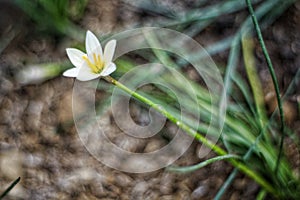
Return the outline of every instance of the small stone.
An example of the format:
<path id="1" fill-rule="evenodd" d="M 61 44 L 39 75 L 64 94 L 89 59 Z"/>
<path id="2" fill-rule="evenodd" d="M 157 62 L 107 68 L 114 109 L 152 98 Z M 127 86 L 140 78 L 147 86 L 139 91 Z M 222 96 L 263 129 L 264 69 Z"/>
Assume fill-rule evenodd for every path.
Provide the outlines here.
<path id="1" fill-rule="evenodd" d="M 147 182 L 143 181 L 139 182 L 133 187 L 131 194 L 131 199 L 143 199 L 144 193 L 148 190 L 149 186 Z"/>
<path id="2" fill-rule="evenodd" d="M 27 126 L 31 128 L 29 129 L 37 130 L 39 129 L 41 125 L 41 120 L 40 122 L 42 112 L 44 105 L 44 103 L 40 101 L 30 101 L 27 110 L 27 116 L 28 114 L 27 121 Z"/>
<path id="3" fill-rule="evenodd" d="M 22 176 L 22 160 L 23 158 L 19 151 L 15 148 L 14 148 L 4 152 L 1 152 L 0 158 L 0 168 L 3 173 L 7 178 L 12 180 Z"/>
<path id="4" fill-rule="evenodd" d="M 160 149 L 165 145 L 166 145 L 166 142 L 162 139 L 151 139 L 147 144 L 144 150 L 144 153 L 148 153 L 156 151 Z"/>
<path id="5" fill-rule="evenodd" d="M 126 187 L 130 185 L 131 185 L 131 184 L 133 180 L 133 179 L 125 174 L 117 174 L 115 177 L 115 181 L 117 185 L 124 187 Z"/>
<path id="6" fill-rule="evenodd" d="M 167 194 L 171 194 L 173 191 L 174 175 L 175 174 L 165 173 L 164 173 L 161 179 L 160 184 L 160 191 L 161 193 L 166 195 Z"/>
<path id="7" fill-rule="evenodd" d="M 206 195 L 207 195 L 209 187 L 208 189 L 208 186 L 204 185 L 201 185 L 195 189 L 192 193 L 191 195 L 192 199 L 200 199 Z"/>

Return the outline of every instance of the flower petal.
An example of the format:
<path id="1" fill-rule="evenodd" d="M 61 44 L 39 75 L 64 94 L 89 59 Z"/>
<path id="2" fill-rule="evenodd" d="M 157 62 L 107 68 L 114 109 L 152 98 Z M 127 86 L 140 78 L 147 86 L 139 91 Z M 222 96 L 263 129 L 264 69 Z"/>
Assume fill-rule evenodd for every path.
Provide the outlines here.
<path id="1" fill-rule="evenodd" d="M 66 70 L 63 74 L 63 76 L 70 77 L 77 77 L 79 70 L 79 68 L 73 68 Z"/>
<path id="2" fill-rule="evenodd" d="M 77 79 L 81 81 L 87 81 L 98 78 L 100 75 L 101 74 L 96 74 L 92 72 L 90 68 L 85 64 L 86 65 L 83 65 L 80 69 L 78 74 Z"/>
<path id="3" fill-rule="evenodd" d="M 108 42 L 105 47 L 104 52 L 104 62 L 107 63 L 107 64 L 111 62 L 114 55 L 115 50 L 116 46 L 116 40 L 112 40 Z"/>
<path id="4" fill-rule="evenodd" d="M 101 46 L 99 46 L 95 48 L 91 53 L 87 55 L 89 60 L 94 64 L 95 64 L 94 55 L 95 54 L 97 58 L 97 55 L 100 55 L 100 59 L 104 59 L 102 57 L 102 51 Z"/>
<path id="5" fill-rule="evenodd" d="M 102 57 L 103 55 L 102 48 L 100 43 L 96 36 L 90 31 L 87 31 L 86 38 L 86 42 L 85 40 L 86 44 L 85 43 L 86 47 L 86 50 L 89 57 L 90 57 L 91 54 L 96 53 L 96 54 L 101 56 Z"/>
<path id="6" fill-rule="evenodd" d="M 108 64 L 107 67 L 106 66 L 100 74 L 100 76 L 107 76 L 112 73 L 116 70 L 116 65 L 115 64 L 111 62 L 111 63 Z"/>
<path id="7" fill-rule="evenodd" d="M 86 54 L 81 51 L 77 49 L 73 48 L 67 48 L 66 51 L 69 58 L 71 62 L 75 67 L 80 68 L 83 62 L 83 61 L 82 57 Z"/>

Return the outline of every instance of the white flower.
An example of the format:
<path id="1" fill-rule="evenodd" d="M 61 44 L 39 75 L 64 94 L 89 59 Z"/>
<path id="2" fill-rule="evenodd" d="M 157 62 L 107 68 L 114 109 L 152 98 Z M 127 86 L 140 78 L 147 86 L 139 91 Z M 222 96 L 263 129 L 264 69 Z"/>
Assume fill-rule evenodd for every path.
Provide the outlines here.
<path id="1" fill-rule="evenodd" d="M 63 73 L 64 76 L 71 77 L 77 77 L 78 80 L 82 81 L 86 81 L 94 79 L 103 76 L 107 76 L 116 70 L 116 65 L 112 61 L 113 56 L 115 51 L 116 44 L 116 40 L 112 40 L 107 43 L 104 49 L 104 55 L 103 53 L 101 45 L 99 41 L 95 35 L 91 31 L 87 31 L 85 44 L 87 53 L 86 54 L 79 50 L 74 48 L 67 48 L 66 51 L 69 58 L 71 62 L 75 67 L 68 70 Z"/>

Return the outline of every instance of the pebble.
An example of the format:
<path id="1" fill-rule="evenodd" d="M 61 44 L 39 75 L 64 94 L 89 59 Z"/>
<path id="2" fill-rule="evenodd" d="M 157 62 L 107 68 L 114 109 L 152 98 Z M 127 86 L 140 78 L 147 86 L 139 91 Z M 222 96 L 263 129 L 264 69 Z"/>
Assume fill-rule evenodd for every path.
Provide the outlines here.
<path id="1" fill-rule="evenodd" d="M 127 187 L 131 185 L 133 180 L 131 177 L 123 173 L 119 173 L 121 174 L 116 174 L 115 177 L 115 183 L 120 186 L 123 187 Z"/>
<path id="2" fill-rule="evenodd" d="M 0 167 L 1 171 L 5 177 L 11 180 L 15 180 L 17 177 L 21 177 L 22 175 L 22 160 L 23 158 L 22 153 L 19 152 L 17 148 L 12 148 L 8 150 L 0 153 Z"/>
<path id="3" fill-rule="evenodd" d="M 144 153 L 148 153 L 153 152 L 160 149 L 165 145 L 166 145 L 166 142 L 162 139 L 151 139 L 147 144 L 144 150 Z"/>
<path id="4" fill-rule="evenodd" d="M 168 194 L 172 194 L 173 190 L 173 184 L 175 183 L 174 180 L 174 174 L 168 173 L 164 173 L 161 178 L 160 185 L 159 184 L 160 188 L 160 192 L 165 195 Z"/>
<path id="5" fill-rule="evenodd" d="M 28 116 L 26 121 L 28 128 L 29 126 L 31 130 L 37 130 L 39 129 L 41 125 L 41 121 L 40 121 L 43 108 L 44 108 L 44 103 L 40 101 L 34 101 L 34 100 L 29 102 L 26 112 Z"/>
<path id="6" fill-rule="evenodd" d="M 201 185 L 195 189 L 192 193 L 191 195 L 192 199 L 200 199 L 204 197 L 205 197 L 205 194 L 206 196 L 209 190 L 209 187 L 205 185 Z"/>
<path id="7" fill-rule="evenodd" d="M 131 192 L 131 199 L 143 199 L 144 193 L 148 190 L 149 186 L 147 182 L 143 181 L 139 182 L 137 182 L 135 186 L 133 188 Z"/>
<path id="8" fill-rule="evenodd" d="M 43 163 L 44 161 L 43 156 L 38 153 L 34 154 L 28 154 L 24 156 L 24 163 L 22 163 L 26 166 L 34 168 L 37 167 Z"/>

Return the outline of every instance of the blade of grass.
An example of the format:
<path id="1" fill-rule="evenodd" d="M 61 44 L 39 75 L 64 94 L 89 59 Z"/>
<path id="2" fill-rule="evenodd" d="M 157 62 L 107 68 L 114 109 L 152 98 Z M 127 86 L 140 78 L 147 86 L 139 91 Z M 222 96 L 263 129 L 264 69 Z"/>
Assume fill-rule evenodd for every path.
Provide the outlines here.
<path id="1" fill-rule="evenodd" d="M 250 94 L 250 89 L 249 89 L 247 84 L 243 81 L 242 77 L 236 72 L 233 72 L 233 74 L 232 78 L 233 82 L 237 85 L 238 89 L 240 90 L 246 101 L 247 105 L 248 106 L 250 110 L 252 115 L 250 118 L 254 118 L 252 117 L 254 114 L 254 116 L 256 115 L 255 110 L 252 105 L 253 102 L 252 97 Z M 245 108 L 244 110 L 246 110 Z"/>
<path id="2" fill-rule="evenodd" d="M 240 157 L 236 155 L 232 155 L 228 154 L 228 155 L 213 157 L 215 158 L 208 159 L 202 162 L 195 165 L 190 166 L 186 167 L 181 167 L 171 166 L 167 167 L 167 171 L 175 172 L 180 173 L 185 173 L 192 172 L 208 165 L 215 162 L 227 159 L 240 159 Z"/>
<path id="3" fill-rule="evenodd" d="M 16 185 L 17 183 L 18 185 L 18 181 L 19 182 L 21 178 L 19 177 L 4 191 L 0 196 L 0 199 L 3 199 Z"/>
<path id="4" fill-rule="evenodd" d="M 253 41 L 249 34 L 245 32 L 242 37 L 242 44 L 244 63 L 248 79 L 249 80 L 252 91 L 253 96 L 254 98 L 254 102 L 258 116 L 260 125 L 261 128 L 265 126 L 267 121 L 266 111 L 264 105 L 265 105 L 263 96 L 264 97 L 260 80 L 257 74 L 257 72 L 255 66 L 255 58 L 253 54 L 254 50 L 254 46 Z"/>
<path id="5" fill-rule="evenodd" d="M 251 87 L 257 114 L 258 118 L 258 122 L 260 125 L 261 129 L 266 126 L 267 121 L 266 112 L 264 107 L 264 103 L 262 87 L 258 75 L 257 77 L 257 72 L 255 68 L 255 58 L 253 54 L 254 50 L 254 46 L 253 41 L 249 34 L 245 32 L 242 37 L 242 44 L 244 63 L 248 79 Z M 262 198 L 265 196 L 266 192 L 265 190 L 261 190 L 259 194 L 260 198 Z M 264 138 L 268 139 L 270 138 L 266 137 Z"/>
<path id="6" fill-rule="evenodd" d="M 207 53 L 211 56 L 223 51 L 224 51 L 230 47 L 232 43 L 233 39 L 233 37 L 228 37 L 205 48 L 206 52 L 198 52 L 198 51 L 190 55 L 190 60 L 195 60 L 200 58 L 204 58 L 207 54 L 205 53 Z M 180 66 L 184 66 L 184 65 L 188 64 L 187 60 L 181 58 L 177 61 Z"/>
<path id="7" fill-rule="evenodd" d="M 263 28 L 263 29 L 269 26 L 277 17 L 281 15 L 284 10 L 289 6 L 297 0 L 289 0 L 285 1 L 279 5 L 278 6 L 274 6 L 278 1 L 279 0 L 276 1 L 269 1 L 265 2 L 262 6 L 258 7 L 260 8 L 255 12 L 257 16 L 261 15 L 262 12 L 264 16 L 265 16 L 261 23 Z M 206 46 L 206 50 L 211 56 L 227 49 L 232 46 L 231 45 L 234 37 L 230 36 L 231 37 L 226 38 L 207 47 Z M 251 18 L 249 17 L 241 27 L 244 27 L 239 30 L 240 31 L 244 30 L 243 31 L 247 28 L 249 28 L 251 22 Z M 200 56 L 205 56 L 200 53 L 202 52 L 196 52 L 190 56 L 196 58 Z M 181 66 L 182 65 L 187 64 L 186 60 L 181 59 L 179 62 Z M 201 31 L 203 27 L 201 27 L 200 31 Z M 268 12 L 264 11 L 268 10 Z M 186 33 L 190 34 L 189 32 Z"/>
<path id="8" fill-rule="evenodd" d="M 272 62 L 270 58 L 264 42 L 262 34 L 259 25 L 258 21 L 256 17 L 250 0 L 246 0 L 246 3 L 248 7 L 256 32 L 265 58 L 267 63 L 268 68 L 272 78 L 273 84 L 275 88 L 276 95 L 279 111 L 280 118 L 281 124 L 281 133 L 282 133 L 280 142 L 278 158 L 277 157 L 276 166 L 274 170 L 275 174 L 276 176 L 278 172 L 279 163 L 281 159 L 283 151 L 283 144 L 285 136 L 284 114 L 283 111 L 282 104 L 278 82 L 277 77 L 276 77 Z"/>
<path id="9" fill-rule="evenodd" d="M 197 21 L 203 21 L 213 19 L 215 19 L 221 16 L 221 15 L 233 13 L 245 8 L 246 6 L 242 1 L 238 0 L 234 0 L 230 1 L 224 1 L 220 3 L 209 6 L 201 9 L 197 9 L 190 11 L 187 13 L 180 13 L 178 14 L 178 18 L 172 23 L 165 24 L 167 27 L 179 25 L 186 23 L 191 23 Z M 260 0 L 255 0 L 252 2 L 256 3 L 262 1 Z"/>

